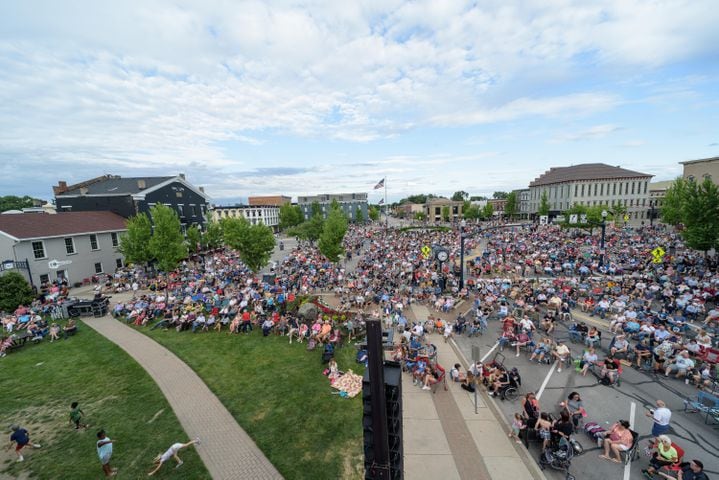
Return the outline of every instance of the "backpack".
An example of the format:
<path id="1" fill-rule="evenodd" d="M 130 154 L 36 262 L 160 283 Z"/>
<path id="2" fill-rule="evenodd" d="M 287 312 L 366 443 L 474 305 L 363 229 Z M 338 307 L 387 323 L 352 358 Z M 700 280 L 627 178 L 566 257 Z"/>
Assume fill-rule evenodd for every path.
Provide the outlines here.
<path id="1" fill-rule="evenodd" d="M 359 363 L 367 365 L 368 358 L 367 351 L 363 349 L 357 352 L 356 358 L 356 362 Z"/>

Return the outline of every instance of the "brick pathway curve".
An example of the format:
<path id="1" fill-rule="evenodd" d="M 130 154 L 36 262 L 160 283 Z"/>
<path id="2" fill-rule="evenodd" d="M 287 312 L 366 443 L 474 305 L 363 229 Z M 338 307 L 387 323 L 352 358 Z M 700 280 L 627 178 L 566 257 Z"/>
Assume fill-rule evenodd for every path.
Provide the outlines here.
<path id="1" fill-rule="evenodd" d="M 282 477 L 228 411 L 195 372 L 174 354 L 154 341 L 113 318 L 107 317 L 83 320 L 92 328 L 119 346 L 137 361 L 151 376 L 161 389 L 190 438 L 200 437 L 203 443 L 197 450 L 213 479 L 221 480 L 250 479 L 281 479 Z"/>

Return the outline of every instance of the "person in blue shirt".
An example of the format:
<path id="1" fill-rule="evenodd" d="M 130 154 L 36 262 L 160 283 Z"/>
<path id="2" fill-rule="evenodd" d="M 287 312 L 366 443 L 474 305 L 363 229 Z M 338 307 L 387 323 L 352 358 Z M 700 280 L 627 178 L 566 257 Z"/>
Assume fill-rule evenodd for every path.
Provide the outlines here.
<path id="1" fill-rule="evenodd" d="M 106 434 L 104 430 L 97 431 L 98 440 L 96 444 L 97 453 L 101 463 L 103 471 L 106 477 L 111 477 L 116 475 L 118 469 L 113 469 L 110 465 L 110 461 L 113 451 L 113 442 Z"/>
<path id="2" fill-rule="evenodd" d="M 34 448 L 40 448 L 41 445 L 32 443 L 30 440 L 30 434 L 26 429 L 22 428 L 17 425 L 13 425 L 9 428 L 11 428 L 12 433 L 10 437 L 10 444 L 9 449 L 15 442 L 15 450 L 17 457 L 17 462 L 22 462 L 24 458 L 21 452 L 23 448 L 27 445 L 29 445 Z"/>

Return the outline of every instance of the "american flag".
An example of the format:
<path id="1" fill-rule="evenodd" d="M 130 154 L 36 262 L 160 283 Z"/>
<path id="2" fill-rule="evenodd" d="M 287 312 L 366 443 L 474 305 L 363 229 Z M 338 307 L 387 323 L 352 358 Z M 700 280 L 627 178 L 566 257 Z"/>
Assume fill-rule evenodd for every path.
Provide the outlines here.
<path id="1" fill-rule="evenodd" d="M 380 180 L 374 187 L 375 191 L 377 189 L 383 188 L 384 186 L 385 180 L 384 178 Z"/>
<path id="2" fill-rule="evenodd" d="M 378 203 L 378 205 L 380 205 L 384 204 L 384 199 L 380 199 Z"/>

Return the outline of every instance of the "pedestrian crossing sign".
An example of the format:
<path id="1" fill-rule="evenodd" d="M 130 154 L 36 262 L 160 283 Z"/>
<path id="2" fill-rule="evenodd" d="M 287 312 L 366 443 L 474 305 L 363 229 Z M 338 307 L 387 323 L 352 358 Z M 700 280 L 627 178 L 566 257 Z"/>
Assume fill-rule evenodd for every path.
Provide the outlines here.
<path id="1" fill-rule="evenodd" d="M 659 246 L 657 247 L 651 251 L 651 253 L 653 257 L 653 263 L 661 263 L 666 252 L 665 251 L 662 247 Z"/>
<path id="2" fill-rule="evenodd" d="M 426 245 L 421 248 L 422 256 L 426 259 L 428 259 L 430 256 L 431 252 L 431 248 L 427 245 Z"/>

